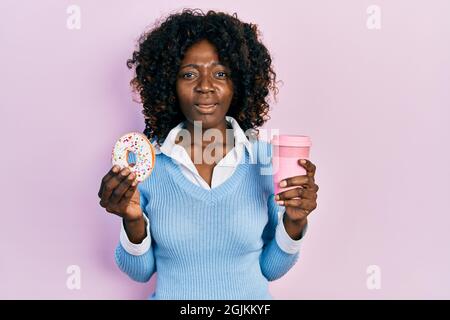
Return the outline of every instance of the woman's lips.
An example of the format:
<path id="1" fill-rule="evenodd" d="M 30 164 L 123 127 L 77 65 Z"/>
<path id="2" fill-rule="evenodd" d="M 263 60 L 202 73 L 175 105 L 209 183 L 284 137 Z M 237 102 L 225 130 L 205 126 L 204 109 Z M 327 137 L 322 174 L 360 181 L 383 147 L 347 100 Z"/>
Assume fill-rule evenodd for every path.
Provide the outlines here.
<path id="1" fill-rule="evenodd" d="M 202 104 L 195 104 L 194 106 L 199 113 L 205 114 L 209 114 L 214 112 L 217 107 L 217 104 L 204 105 Z"/>

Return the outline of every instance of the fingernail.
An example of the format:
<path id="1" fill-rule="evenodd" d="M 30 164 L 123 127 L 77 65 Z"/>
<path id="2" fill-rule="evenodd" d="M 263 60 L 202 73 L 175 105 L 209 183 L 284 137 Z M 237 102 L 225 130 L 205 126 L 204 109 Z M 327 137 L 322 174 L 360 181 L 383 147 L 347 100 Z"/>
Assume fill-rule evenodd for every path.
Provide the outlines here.
<path id="1" fill-rule="evenodd" d="M 279 194 L 278 196 L 277 194 L 275 197 L 275 200 L 279 200 L 280 198 Z"/>
<path id="2" fill-rule="evenodd" d="M 300 162 L 303 164 L 307 163 L 305 162 L 307 161 L 303 159 L 302 158 Z"/>
<path id="3" fill-rule="evenodd" d="M 123 169 L 125 170 L 122 170 L 121 174 L 122 176 L 126 176 L 128 173 L 128 169 Z"/>
<path id="4" fill-rule="evenodd" d="M 277 201 L 277 204 L 283 206 L 284 205 L 284 201 L 280 200 L 282 201 Z"/>
<path id="5" fill-rule="evenodd" d="M 129 180 L 133 180 L 135 176 L 135 175 L 133 172 L 129 174 L 128 178 Z"/>
<path id="6" fill-rule="evenodd" d="M 132 185 L 133 187 L 137 185 L 138 181 L 136 180 L 134 181 L 133 181 Z"/>
<path id="7" fill-rule="evenodd" d="M 114 173 L 117 173 L 119 170 L 117 166 L 114 166 L 112 170 Z"/>
<path id="8" fill-rule="evenodd" d="M 287 182 L 284 180 L 282 181 L 281 181 L 279 185 L 281 186 L 279 187 L 286 187 L 287 186 Z"/>

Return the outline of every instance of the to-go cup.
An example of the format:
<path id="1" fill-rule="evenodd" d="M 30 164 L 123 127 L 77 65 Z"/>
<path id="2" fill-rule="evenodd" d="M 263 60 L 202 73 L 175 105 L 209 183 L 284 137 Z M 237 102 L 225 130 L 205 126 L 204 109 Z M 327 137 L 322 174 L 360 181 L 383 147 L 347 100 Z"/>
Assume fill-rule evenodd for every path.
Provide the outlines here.
<path id="1" fill-rule="evenodd" d="M 275 194 L 297 187 L 298 186 L 293 186 L 280 189 L 279 184 L 283 179 L 300 175 L 306 175 L 306 170 L 299 164 L 299 159 L 309 159 L 310 153 L 310 149 L 312 145 L 311 140 L 309 136 L 295 135 L 276 135 L 271 139 L 272 149 L 272 162 L 274 186 L 274 190 Z"/>

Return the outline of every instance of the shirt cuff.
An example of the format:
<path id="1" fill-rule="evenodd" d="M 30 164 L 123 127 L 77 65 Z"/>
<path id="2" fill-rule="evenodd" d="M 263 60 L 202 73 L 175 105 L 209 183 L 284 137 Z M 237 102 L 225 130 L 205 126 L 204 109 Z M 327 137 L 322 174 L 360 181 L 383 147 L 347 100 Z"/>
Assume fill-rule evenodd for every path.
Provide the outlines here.
<path id="1" fill-rule="evenodd" d="M 283 221 L 283 217 L 285 212 L 284 208 L 279 211 L 278 223 L 275 234 L 276 241 L 279 247 L 285 252 L 289 254 L 293 254 L 297 253 L 300 249 L 301 243 L 307 231 L 308 222 L 304 227 L 301 233 L 301 237 L 299 240 L 295 240 L 290 237 L 286 230 Z"/>
<path id="2" fill-rule="evenodd" d="M 127 252 L 132 255 L 139 256 L 144 254 L 150 249 L 151 243 L 151 238 L 149 228 L 149 221 L 146 215 L 144 213 L 143 215 L 146 225 L 146 234 L 147 234 L 146 238 L 144 238 L 142 242 L 138 244 L 132 243 L 129 239 L 127 235 L 122 220 L 121 226 L 120 239 L 120 243 L 126 252 Z"/>

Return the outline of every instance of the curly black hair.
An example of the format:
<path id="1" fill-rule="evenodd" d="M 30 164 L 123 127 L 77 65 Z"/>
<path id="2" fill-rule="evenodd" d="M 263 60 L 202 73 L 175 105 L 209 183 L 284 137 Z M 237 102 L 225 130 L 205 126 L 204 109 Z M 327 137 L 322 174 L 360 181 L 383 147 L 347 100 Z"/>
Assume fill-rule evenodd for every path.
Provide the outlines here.
<path id="1" fill-rule="evenodd" d="M 127 60 L 128 69 L 135 67 L 135 76 L 130 83 L 134 92 L 138 93 L 142 104 L 146 127 L 143 133 L 152 141 L 154 137 L 159 145 L 163 142 L 170 130 L 185 118 L 179 106 L 176 91 L 176 78 L 182 60 L 188 48 L 197 42 L 205 39 L 212 43 L 217 49 L 220 62 L 231 69 L 231 78 L 234 88 L 233 97 L 227 115 L 236 119 L 243 130 L 253 129 L 258 137 L 260 131 L 256 128 L 262 126 L 268 119 L 269 105 L 266 99 L 271 89 L 275 99 L 278 92 L 276 85 L 276 74 L 272 67 L 272 59 L 267 49 L 259 39 L 260 32 L 255 24 L 245 23 L 239 20 L 236 13 L 232 15 L 211 10 L 206 13 L 199 9 L 183 9 L 182 12 L 169 15 L 162 23 L 156 21 L 156 26 L 152 29 L 143 33 L 138 40 L 139 48 L 132 53 L 132 58 Z"/>

